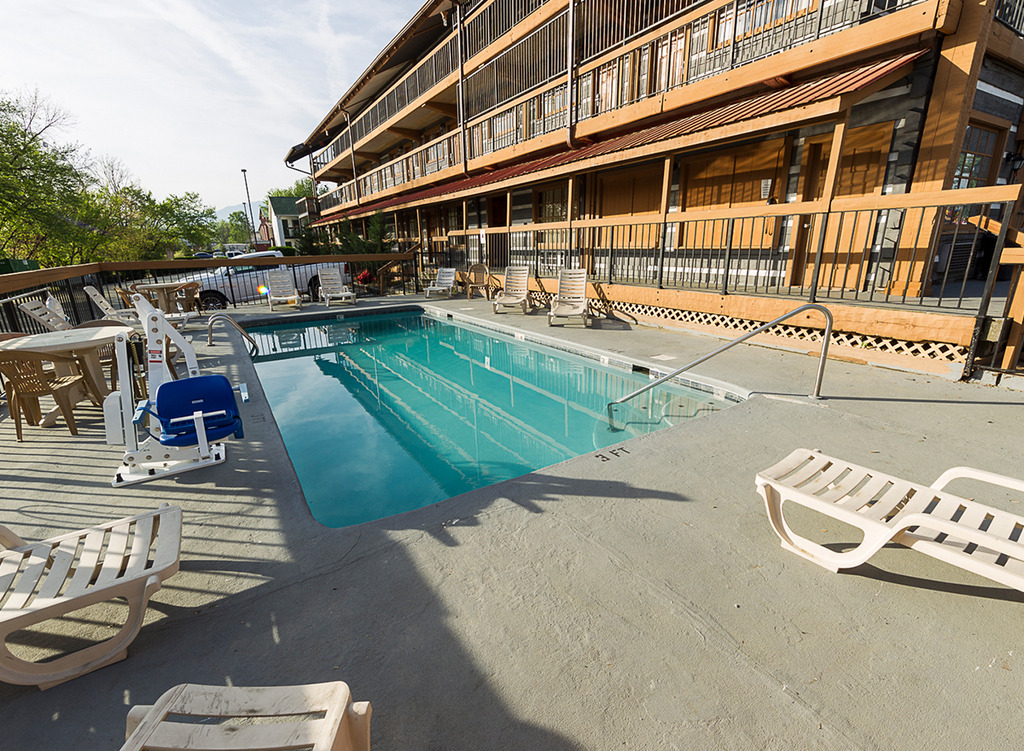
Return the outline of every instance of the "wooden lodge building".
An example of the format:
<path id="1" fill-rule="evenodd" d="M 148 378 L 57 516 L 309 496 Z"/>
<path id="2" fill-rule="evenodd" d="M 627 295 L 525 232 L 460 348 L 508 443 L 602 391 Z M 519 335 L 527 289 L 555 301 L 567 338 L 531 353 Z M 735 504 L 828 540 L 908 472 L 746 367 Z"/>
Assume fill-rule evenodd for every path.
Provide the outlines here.
<path id="1" fill-rule="evenodd" d="M 733 336 L 809 301 L 825 302 L 835 317 L 834 350 L 861 359 L 901 359 L 915 369 L 963 375 L 980 369 L 1001 377 L 1018 369 L 1024 328 L 1024 289 L 1015 295 L 1021 262 L 1024 89 L 1024 0 L 429 0 L 285 161 L 307 158 L 322 194 L 306 206 L 310 222 L 330 235 L 339 225 L 360 230 L 381 211 L 400 250 L 410 252 L 419 272 L 485 263 L 499 286 L 506 265 L 529 265 L 538 303 L 551 293 L 559 266 L 587 268 L 594 307 L 627 320 L 671 323 Z M 797 341 L 820 338 L 821 321 L 812 313 L 777 329 Z"/>

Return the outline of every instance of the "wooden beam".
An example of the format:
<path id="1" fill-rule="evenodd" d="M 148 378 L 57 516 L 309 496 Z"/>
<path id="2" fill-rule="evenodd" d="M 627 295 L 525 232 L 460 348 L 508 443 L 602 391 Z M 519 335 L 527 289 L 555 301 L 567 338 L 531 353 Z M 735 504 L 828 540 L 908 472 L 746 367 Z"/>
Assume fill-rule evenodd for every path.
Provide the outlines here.
<path id="1" fill-rule="evenodd" d="M 420 106 L 452 118 L 457 118 L 457 108 L 453 105 L 439 102 L 427 101 Z"/>
<path id="2" fill-rule="evenodd" d="M 421 136 L 420 132 L 416 130 L 392 126 L 387 128 L 386 131 L 410 140 L 418 141 Z"/>
<path id="3" fill-rule="evenodd" d="M 363 151 L 359 151 L 357 150 L 353 152 L 357 157 L 368 160 L 374 161 L 378 160 L 380 155 L 378 153 Z"/>
<path id="4" fill-rule="evenodd" d="M 849 110 L 845 110 L 840 119 L 836 122 L 830 147 L 829 160 L 821 199 L 829 205 L 835 196 L 843 147 L 845 143 Z"/>

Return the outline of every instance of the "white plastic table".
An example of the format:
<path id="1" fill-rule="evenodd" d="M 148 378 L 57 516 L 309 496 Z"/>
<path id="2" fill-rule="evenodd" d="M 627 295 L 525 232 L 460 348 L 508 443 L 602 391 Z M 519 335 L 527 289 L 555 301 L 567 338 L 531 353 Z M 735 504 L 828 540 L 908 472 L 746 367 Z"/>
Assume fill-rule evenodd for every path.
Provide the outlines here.
<path id="1" fill-rule="evenodd" d="M 72 394 L 72 405 L 76 404 L 87 396 L 99 404 L 109 392 L 99 356 L 99 348 L 112 343 L 118 333 L 132 328 L 125 325 L 112 324 L 107 326 L 64 330 L 31 335 L 0 341 L 0 351 L 16 351 L 73 356 L 80 365 L 88 393 Z M 44 416 L 39 425 L 46 426 L 55 424 L 59 411 L 56 407 Z M 58 373 L 68 375 L 66 363 L 55 363 Z"/>

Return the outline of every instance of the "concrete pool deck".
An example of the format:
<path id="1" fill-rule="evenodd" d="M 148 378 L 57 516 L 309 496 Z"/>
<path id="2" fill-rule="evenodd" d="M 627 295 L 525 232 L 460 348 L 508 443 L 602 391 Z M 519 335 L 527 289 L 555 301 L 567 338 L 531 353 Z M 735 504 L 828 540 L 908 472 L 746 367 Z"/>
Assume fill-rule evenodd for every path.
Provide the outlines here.
<path id="1" fill-rule="evenodd" d="M 723 412 L 635 439 L 613 454 L 606 450 L 396 517 L 340 530 L 323 528 L 311 518 L 238 334 L 217 328 L 214 346 L 206 346 L 205 328 L 192 327 L 201 368 L 248 382 L 252 401 L 242 407 L 247 439 L 230 443 L 226 464 L 115 491 L 108 484 L 121 452 L 105 444 L 100 409 L 78 408 L 79 430 L 26 428 L 26 441 L 16 444 L 11 419 L 0 420 L 0 521 L 30 541 L 168 503 L 184 508 L 182 568 L 152 599 L 146 623 L 124 661 L 49 690 L 0 684 L 4 720 L 0 746 L 13 749 L 118 749 L 129 705 L 149 702 L 178 682 L 254 685 L 346 680 L 356 700 L 371 701 L 373 749 L 738 749 L 1011 748 L 1019 734 L 1019 696 L 1024 684 L 1020 629 L 1024 595 L 900 546 L 889 545 L 859 569 L 835 575 L 781 549 L 754 488 L 754 474 L 799 446 L 811 447 L 912 480 L 930 482 L 947 467 L 961 464 L 1021 476 L 1024 393 L 846 362 L 828 362 L 821 401 L 809 400 L 817 358 L 744 344 L 693 371 L 755 391 L 750 399 Z M 591 330 L 574 323 L 547 328 L 543 312 L 492 314 L 485 300 L 430 300 L 429 305 L 671 368 L 716 348 L 720 340 L 599 318 Z M 965 483 L 952 490 L 1024 514 L 1021 498 Z M 74 635 L 93 634 L 117 608 L 110 605 L 67 625 Z M 45 635 L 21 634 L 14 645 L 30 652 L 54 643 Z M 820 535 L 847 541 L 826 519 Z"/>

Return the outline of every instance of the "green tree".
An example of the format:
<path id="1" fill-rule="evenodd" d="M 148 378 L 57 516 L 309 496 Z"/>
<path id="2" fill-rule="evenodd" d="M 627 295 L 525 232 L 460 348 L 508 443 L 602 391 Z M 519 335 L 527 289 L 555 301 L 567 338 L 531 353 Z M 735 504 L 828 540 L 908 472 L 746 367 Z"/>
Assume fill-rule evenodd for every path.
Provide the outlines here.
<path id="1" fill-rule="evenodd" d="M 89 169 L 84 151 L 78 145 L 61 145 L 52 140 L 67 121 L 67 116 L 36 95 L 18 98 L 0 92 L 0 256 L 36 259 L 46 266 L 66 265 L 95 260 L 143 260 L 170 257 L 177 249 L 207 247 L 215 234 L 214 210 L 204 205 L 196 192 L 157 201 L 134 181 L 119 161 L 103 160 L 95 170 Z"/>
<path id="2" fill-rule="evenodd" d="M 223 223 L 227 225 L 227 239 L 222 242 L 239 243 L 247 243 L 252 241 L 252 232 L 248 218 L 243 210 L 239 210 L 231 213 L 226 222 Z"/>
<path id="3" fill-rule="evenodd" d="M 0 256 L 46 260 L 51 256 L 61 256 L 61 249 L 79 243 L 90 230 L 78 220 L 82 196 L 91 181 L 87 171 L 83 167 L 84 156 L 78 145 L 59 145 L 51 139 L 67 123 L 67 116 L 40 97 L 38 93 L 18 99 L 0 92 Z"/>
<path id="4" fill-rule="evenodd" d="M 269 190 L 266 196 L 266 202 L 268 206 L 270 197 L 314 197 L 317 193 L 313 182 L 308 178 L 300 178 L 291 186 Z"/>

